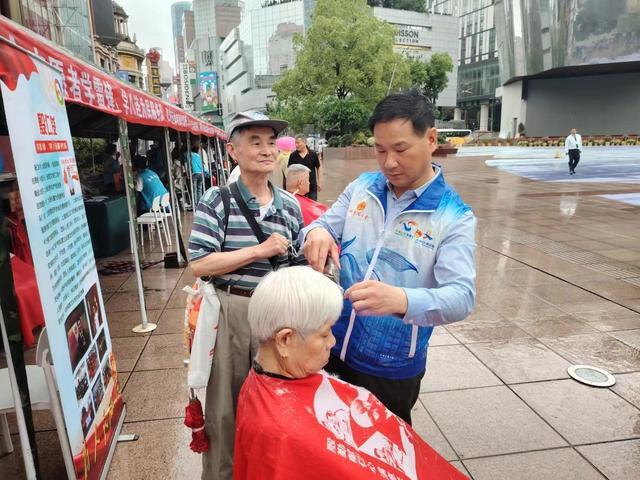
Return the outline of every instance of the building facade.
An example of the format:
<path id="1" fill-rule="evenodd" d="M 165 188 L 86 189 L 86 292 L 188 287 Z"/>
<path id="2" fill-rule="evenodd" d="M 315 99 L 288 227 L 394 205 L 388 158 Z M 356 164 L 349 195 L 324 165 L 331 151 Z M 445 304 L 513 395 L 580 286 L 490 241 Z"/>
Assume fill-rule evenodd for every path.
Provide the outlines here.
<path id="1" fill-rule="evenodd" d="M 59 45 L 64 47 L 81 60 L 92 63 L 95 61 L 94 52 L 93 33 L 90 0 L 58 0 L 57 2 L 37 0 L 12 0 L 0 2 L 0 13 L 5 16 Z"/>
<path id="2" fill-rule="evenodd" d="M 116 35 L 119 41 L 116 47 L 119 65 L 119 69 L 116 75 L 122 80 L 140 88 L 144 88 L 144 84 L 142 68 L 142 64 L 145 58 L 145 54 L 143 50 L 137 46 L 135 39 L 130 37 L 128 26 L 128 16 L 123 8 L 115 2 L 113 2 L 114 21 L 115 25 Z"/>
<path id="3" fill-rule="evenodd" d="M 175 65 L 177 66 L 182 62 L 184 62 L 184 38 L 182 34 L 183 26 L 183 12 L 191 10 L 191 2 L 185 1 L 180 2 L 177 2 L 171 5 L 171 11 L 172 29 L 174 52 L 174 57 Z"/>
<path id="4" fill-rule="evenodd" d="M 161 51 L 156 48 L 151 48 L 146 54 L 145 58 L 146 72 L 146 90 L 153 95 L 158 97 L 162 97 L 161 78 L 160 65 L 161 67 Z"/>
<path id="5" fill-rule="evenodd" d="M 294 66 L 295 58 L 293 43 L 293 35 L 304 32 L 304 20 L 303 1 L 299 0 L 263 8 L 260 1 L 246 5 L 240 24 L 234 29 L 221 44 L 219 50 L 219 65 L 222 108 L 225 121 L 239 111 L 256 110 L 264 111 L 274 97 L 271 87 L 284 71 Z"/>
<path id="6" fill-rule="evenodd" d="M 392 25 L 396 28 L 395 45 L 395 50 L 406 56 L 427 62 L 434 53 L 447 53 L 452 59 L 455 68 L 448 76 L 448 84 L 444 91 L 438 96 L 437 105 L 443 107 L 456 107 L 456 102 L 458 71 L 458 51 L 457 42 L 459 25 L 459 19 L 454 16 L 422 13 L 404 10 L 375 7 L 373 11 L 375 17 Z"/>
<path id="7" fill-rule="evenodd" d="M 459 47 L 458 85 L 456 119 L 464 119 L 469 128 L 485 131 L 494 131 L 499 129 L 501 107 L 500 100 L 496 98 L 496 90 L 500 85 L 500 68 L 495 23 L 496 0 L 427 0 L 427 10 L 431 13 L 460 17 L 460 22 L 458 39 Z"/>
<path id="8" fill-rule="evenodd" d="M 586 135 L 608 135 L 637 134 L 640 130 L 640 95 L 637 90 L 640 83 L 640 0 L 610 0 L 606 2 L 569 0 L 531 0 L 527 2 L 516 2 L 509 0 L 496 0 L 496 15 L 499 47 L 501 52 L 502 109 L 501 136 L 510 137 L 517 135 L 519 124 L 523 125 L 527 136 L 565 135 L 573 127 Z"/>
<path id="9" fill-rule="evenodd" d="M 213 123 L 218 125 L 222 124 L 219 84 L 220 75 L 219 68 L 219 49 L 221 44 L 233 29 L 239 25 L 246 4 L 238 0 L 194 0 L 193 7 L 195 34 L 195 40 L 187 47 L 185 43 L 185 59 L 186 63 L 194 62 L 196 70 L 195 86 L 192 85 L 192 100 L 195 111 Z M 181 67 L 181 78 L 186 78 L 185 74 L 187 67 Z M 184 93 L 185 88 L 181 88 Z"/>

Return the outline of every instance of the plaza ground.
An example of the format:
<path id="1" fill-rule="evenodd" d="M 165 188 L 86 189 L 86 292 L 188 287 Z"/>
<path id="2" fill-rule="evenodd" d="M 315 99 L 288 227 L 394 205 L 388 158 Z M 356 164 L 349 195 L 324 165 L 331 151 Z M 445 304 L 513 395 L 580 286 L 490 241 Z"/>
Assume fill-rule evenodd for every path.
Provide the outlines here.
<path id="1" fill-rule="evenodd" d="M 640 148 L 617 147 L 606 149 L 586 148 L 576 176 L 569 177 L 565 158 L 555 158 L 559 149 L 462 149 L 459 156 L 442 159 L 446 177 L 477 214 L 477 305 L 473 314 L 463 322 L 437 328 L 432 338 L 422 392 L 413 414 L 415 429 L 446 458 L 475 480 L 637 479 L 640 468 L 640 205 Z M 199 479 L 201 458 L 189 450 L 190 431 L 182 424 L 187 395 L 186 371 L 183 365 L 183 286 L 194 283 L 190 270 L 167 270 L 158 265 L 144 271 L 148 316 L 159 328 L 145 337 L 130 332 L 140 319 L 135 277 L 130 274 L 101 277 L 111 335 L 128 410 L 123 433 L 138 433 L 139 441 L 118 444 L 108 479 Z M 43 478 L 65 478 L 51 416 L 36 412 L 36 428 Z M 375 161 L 342 161 L 327 159 L 321 200 L 330 203 L 359 172 L 376 168 Z M 618 383 L 610 389 L 594 389 L 569 379 L 566 368 L 572 364 L 588 364 L 603 368 L 614 374 Z M 0 478 L 20 478 L 23 472 L 17 434 L 13 436 L 16 453 L 0 458 Z M 158 252 L 149 252 L 146 259 L 159 258 Z M 189 229 L 189 218 L 184 219 L 185 236 Z M 128 261 L 126 252 L 117 257 Z"/>

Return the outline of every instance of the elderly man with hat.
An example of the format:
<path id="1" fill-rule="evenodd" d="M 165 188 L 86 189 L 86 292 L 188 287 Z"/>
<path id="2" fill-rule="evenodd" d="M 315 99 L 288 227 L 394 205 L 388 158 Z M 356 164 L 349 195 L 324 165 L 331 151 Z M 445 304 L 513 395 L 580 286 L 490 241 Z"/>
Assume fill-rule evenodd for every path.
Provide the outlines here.
<path id="1" fill-rule="evenodd" d="M 211 188 L 205 193 L 197 207 L 189 243 L 192 271 L 196 277 L 209 277 L 216 289 L 220 303 L 219 322 L 212 367 L 206 392 L 205 427 L 212 446 L 203 458 L 203 479 L 231 479 L 233 474 L 233 453 L 237 399 L 242 385 L 250 369 L 257 347 L 253 342 L 247 317 L 249 301 L 254 289 L 266 274 L 283 266 L 304 262 L 304 256 L 297 257 L 292 245 L 297 243 L 299 233 L 303 227 L 303 218 L 297 201 L 288 193 L 273 186 L 268 179 L 277 166 L 276 136 L 287 127 L 287 122 L 271 119 L 256 111 L 237 113 L 229 124 L 227 150 L 241 169 L 240 179 L 228 186 Z"/>

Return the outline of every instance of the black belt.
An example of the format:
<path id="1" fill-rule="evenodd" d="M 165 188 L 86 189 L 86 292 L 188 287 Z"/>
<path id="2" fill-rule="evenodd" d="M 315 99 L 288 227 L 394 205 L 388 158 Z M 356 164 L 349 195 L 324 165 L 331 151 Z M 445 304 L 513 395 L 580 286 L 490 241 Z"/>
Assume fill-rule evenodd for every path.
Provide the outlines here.
<path id="1" fill-rule="evenodd" d="M 229 294 L 234 295 L 250 298 L 254 293 L 254 289 L 245 289 L 227 285 L 228 286 L 222 285 L 213 285 L 217 289 L 223 291 Z"/>

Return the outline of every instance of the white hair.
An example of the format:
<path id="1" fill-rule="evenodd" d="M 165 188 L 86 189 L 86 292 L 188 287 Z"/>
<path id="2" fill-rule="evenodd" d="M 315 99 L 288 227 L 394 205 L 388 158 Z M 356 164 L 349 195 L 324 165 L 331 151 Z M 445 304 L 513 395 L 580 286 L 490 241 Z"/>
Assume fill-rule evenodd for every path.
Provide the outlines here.
<path id="1" fill-rule="evenodd" d="M 293 164 L 287 168 L 286 175 L 287 185 L 294 185 L 305 175 L 309 175 L 311 171 L 309 168 L 304 165 L 300 164 Z"/>
<path id="2" fill-rule="evenodd" d="M 343 307 L 343 295 L 340 287 L 322 274 L 306 266 L 295 266 L 278 270 L 269 274 L 263 279 L 255 290 L 251 299 L 248 310 L 248 318 L 253 335 L 262 343 L 275 337 L 278 331 L 284 328 L 291 328 L 303 336 L 316 332 L 328 321 L 334 322 L 339 316 Z"/>

